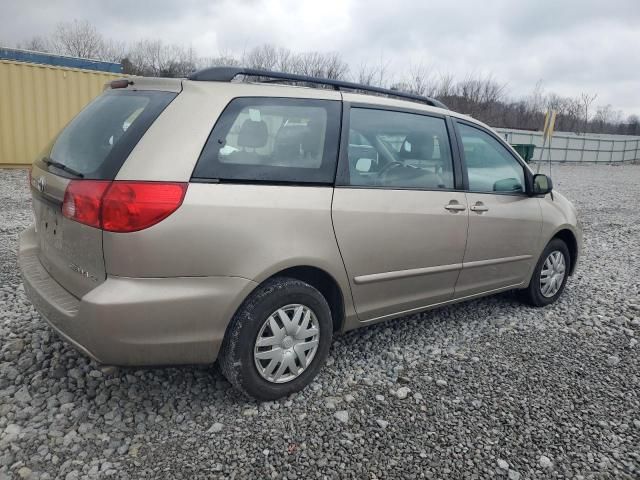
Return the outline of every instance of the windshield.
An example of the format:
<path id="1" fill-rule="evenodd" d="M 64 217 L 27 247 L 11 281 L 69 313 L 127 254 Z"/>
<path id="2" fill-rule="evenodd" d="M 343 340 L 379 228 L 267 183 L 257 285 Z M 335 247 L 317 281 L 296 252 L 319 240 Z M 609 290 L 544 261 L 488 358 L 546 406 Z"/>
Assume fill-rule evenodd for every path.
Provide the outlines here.
<path id="1" fill-rule="evenodd" d="M 73 176 L 95 179 L 113 179 L 131 151 L 151 124 L 176 95 L 175 93 L 154 91 L 123 91 L 109 91 L 99 96 L 85 108 L 64 128 L 55 141 L 47 158 L 42 160 L 52 169 L 57 169 Z"/>

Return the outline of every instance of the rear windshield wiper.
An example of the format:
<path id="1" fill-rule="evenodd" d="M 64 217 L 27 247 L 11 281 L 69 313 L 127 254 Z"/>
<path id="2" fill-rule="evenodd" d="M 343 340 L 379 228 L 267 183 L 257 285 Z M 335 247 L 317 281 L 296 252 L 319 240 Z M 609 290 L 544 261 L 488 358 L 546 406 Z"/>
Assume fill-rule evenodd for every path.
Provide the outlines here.
<path id="1" fill-rule="evenodd" d="M 48 158 L 42 158 L 43 162 L 48 166 L 52 166 L 59 169 L 67 172 L 79 178 L 83 178 L 84 174 L 81 173 L 64 164 L 55 161 Z"/>

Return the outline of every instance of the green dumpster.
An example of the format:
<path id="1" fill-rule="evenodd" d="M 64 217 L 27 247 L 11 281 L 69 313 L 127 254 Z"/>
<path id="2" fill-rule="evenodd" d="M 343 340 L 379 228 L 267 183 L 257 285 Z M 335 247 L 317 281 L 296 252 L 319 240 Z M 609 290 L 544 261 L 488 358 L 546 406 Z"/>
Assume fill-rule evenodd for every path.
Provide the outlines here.
<path id="1" fill-rule="evenodd" d="M 535 145 L 531 144 L 512 144 L 512 146 L 521 157 L 528 163 L 532 160 L 534 152 Z"/>

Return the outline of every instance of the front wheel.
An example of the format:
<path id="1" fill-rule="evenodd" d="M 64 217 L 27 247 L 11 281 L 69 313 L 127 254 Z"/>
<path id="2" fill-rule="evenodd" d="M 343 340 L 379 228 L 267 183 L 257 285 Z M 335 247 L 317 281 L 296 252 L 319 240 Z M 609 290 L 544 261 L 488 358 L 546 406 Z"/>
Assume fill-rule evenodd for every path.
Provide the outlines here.
<path id="1" fill-rule="evenodd" d="M 331 312 L 328 303 L 321 293 L 311 285 L 296 279 L 281 277 L 268 280 L 254 291 L 241 306 L 229 325 L 221 350 L 220 361 L 221 370 L 230 383 L 248 395 L 261 400 L 273 400 L 300 390 L 312 381 L 325 361 L 329 351 L 333 332 Z"/>
<path id="2" fill-rule="evenodd" d="M 540 307 L 548 305 L 556 301 L 564 290 L 570 269 L 570 264 L 571 260 L 568 248 L 563 240 L 556 238 L 551 240 L 544 250 L 533 272 L 528 288 L 522 290 L 522 294 L 523 300 L 533 306 Z"/>

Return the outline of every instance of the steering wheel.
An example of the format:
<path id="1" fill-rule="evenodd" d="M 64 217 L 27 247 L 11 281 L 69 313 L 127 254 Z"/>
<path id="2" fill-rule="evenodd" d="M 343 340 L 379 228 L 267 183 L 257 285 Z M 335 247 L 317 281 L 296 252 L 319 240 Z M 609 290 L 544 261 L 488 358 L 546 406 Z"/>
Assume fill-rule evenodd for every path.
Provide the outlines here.
<path id="1" fill-rule="evenodd" d="M 381 169 L 378 173 L 378 177 L 381 177 L 393 168 L 400 166 L 404 166 L 403 162 L 397 161 L 391 161 L 381 168 Z"/>

